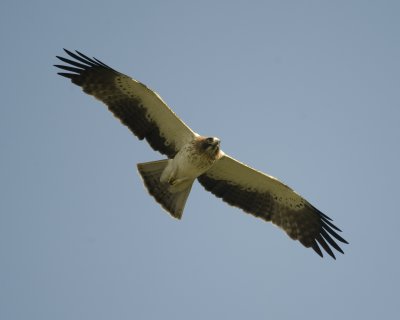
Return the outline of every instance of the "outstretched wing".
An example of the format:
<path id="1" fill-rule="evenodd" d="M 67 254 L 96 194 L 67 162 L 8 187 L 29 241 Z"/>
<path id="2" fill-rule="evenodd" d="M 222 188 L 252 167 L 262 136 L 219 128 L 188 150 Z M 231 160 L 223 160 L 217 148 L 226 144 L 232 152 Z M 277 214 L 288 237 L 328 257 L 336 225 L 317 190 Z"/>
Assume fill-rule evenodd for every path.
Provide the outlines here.
<path id="1" fill-rule="evenodd" d="M 68 65 L 55 65 L 56 67 L 69 72 L 61 72 L 57 74 L 70 79 L 75 84 L 81 87 L 85 93 L 92 95 L 106 104 L 111 112 L 141 140 L 145 138 L 155 151 L 159 151 L 171 158 L 179 151 L 182 146 L 193 139 L 196 135 L 185 123 L 178 118 L 157 93 L 153 91 L 143 84 L 111 68 L 95 58 L 90 58 L 79 52 L 74 53 L 64 49 L 67 54 L 75 60 L 73 60 L 57 56 L 56 57 Z"/>
<path id="2" fill-rule="evenodd" d="M 344 243 L 348 243 L 334 231 L 342 231 L 331 223 L 331 219 L 321 212 L 290 188 L 276 179 L 252 168 L 228 156 L 224 155 L 212 168 L 198 178 L 199 182 L 209 191 L 231 205 L 238 207 L 255 216 L 274 223 L 281 228 L 294 240 L 298 240 L 306 247 L 312 247 L 322 258 L 322 254 L 319 244 L 331 257 L 336 258 L 330 246 L 343 254 L 342 250 L 335 241 L 335 239 Z"/>

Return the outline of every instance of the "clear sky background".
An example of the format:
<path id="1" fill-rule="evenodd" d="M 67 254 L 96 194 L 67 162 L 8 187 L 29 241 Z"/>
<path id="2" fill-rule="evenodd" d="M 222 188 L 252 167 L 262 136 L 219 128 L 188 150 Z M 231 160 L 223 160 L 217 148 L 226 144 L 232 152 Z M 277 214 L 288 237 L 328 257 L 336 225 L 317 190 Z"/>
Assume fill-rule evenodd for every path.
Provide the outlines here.
<path id="1" fill-rule="evenodd" d="M 394 319 L 398 316 L 400 263 L 399 259 L 400 103 L 400 3 L 396 1 L 2 1 L 0 5 L 1 73 L 0 144 L 0 319 L 322 319 Z M 207 192 L 197 183 L 191 191 L 182 222 L 172 219 L 146 192 L 136 171 L 136 163 L 162 159 L 145 143 L 139 141 L 109 113 L 103 105 L 63 78 L 56 75 L 56 55 L 63 55 L 62 47 L 82 51 L 143 82 L 157 91 L 181 118 L 198 133 L 220 137 L 224 151 L 256 168 L 279 178 L 332 218 L 351 245 L 343 245 L 344 253 L 335 261 L 329 257 L 322 259 L 275 227 L 227 205 Z"/>

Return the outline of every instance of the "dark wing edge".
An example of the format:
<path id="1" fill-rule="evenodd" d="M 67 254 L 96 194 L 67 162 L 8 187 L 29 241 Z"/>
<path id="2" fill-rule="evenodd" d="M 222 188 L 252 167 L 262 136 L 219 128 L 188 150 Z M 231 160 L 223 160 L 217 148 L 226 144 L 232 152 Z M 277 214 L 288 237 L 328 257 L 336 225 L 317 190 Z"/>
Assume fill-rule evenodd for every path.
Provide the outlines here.
<path id="1" fill-rule="evenodd" d="M 92 95 L 106 104 L 111 112 L 141 140 L 146 139 L 153 149 L 172 158 L 181 148 L 178 133 L 172 139 L 168 134 L 168 130 L 160 131 L 160 122 L 149 116 L 149 108 L 152 108 L 153 114 L 159 112 L 158 120 L 162 120 L 169 117 L 170 122 L 174 122 L 175 128 L 182 131 L 181 134 L 185 139 L 194 134 L 169 108 L 156 93 L 148 88 L 143 84 L 113 69 L 96 58 L 90 58 L 78 51 L 74 52 L 64 49 L 64 50 L 73 60 L 59 56 L 55 56 L 64 63 L 63 65 L 58 64 L 54 66 L 62 70 L 58 74 L 69 79 L 75 84 L 81 87 L 85 93 Z M 116 86 L 116 81 L 128 81 L 130 87 L 125 90 L 120 86 Z M 149 99 L 152 103 L 147 102 Z"/>
<path id="2" fill-rule="evenodd" d="M 334 259 L 336 259 L 335 255 L 331 247 L 343 254 L 345 253 L 336 242 L 337 241 L 347 244 L 349 243 L 335 231 L 342 232 L 332 223 L 332 219 L 327 216 L 306 201 L 304 199 L 304 206 L 299 210 L 290 210 L 290 208 L 285 208 L 285 213 L 282 215 L 282 207 L 277 201 L 276 195 L 271 192 L 259 192 L 241 187 L 241 186 L 233 181 L 221 179 L 217 178 L 216 169 L 212 169 L 214 174 L 211 175 L 206 172 L 197 179 L 205 189 L 232 206 L 238 207 L 245 212 L 264 220 L 272 222 L 285 230 L 288 235 L 294 240 L 298 240 L 307 248 L 311 247 L 320 257 L 324 257 L 320 246 Z"/>

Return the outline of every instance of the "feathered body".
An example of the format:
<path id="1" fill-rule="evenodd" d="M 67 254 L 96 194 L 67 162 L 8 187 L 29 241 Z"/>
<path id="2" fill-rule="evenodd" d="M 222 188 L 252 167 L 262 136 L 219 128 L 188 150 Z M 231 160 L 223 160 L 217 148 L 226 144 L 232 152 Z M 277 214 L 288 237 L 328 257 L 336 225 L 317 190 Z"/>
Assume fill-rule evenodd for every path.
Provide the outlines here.
<path id="1" fill-rule="evenodd" d="M 219 139 L 211 137 L 207 138 L 199 136 L 196 136 L 193 140 L 184 145 L 174 158 L 160 161 L 143 163 L 138 164 L 138 170 L 141 175 L 145 185 L 151 195 L 175 218 L 181 219 L 188 195 L 189 195 L 194 180 L 211 168 L 214 164 L 222 155 L 222 153 L 219 148 Z"/>
<path id="2" fill-rule="evenodd" d="M 221 156 L 219 148 L 219 139 L 211 137 L 207 138 L 203 137 L 197 137 L 182 147 L 182 149 L 176 154 L 174 158 L 169 160 L 167 165 L 161 177 L 161 182 L 169 182 L 171 192 L 178 191 L 190 181 L 192 181 L 208 170 Z"/>

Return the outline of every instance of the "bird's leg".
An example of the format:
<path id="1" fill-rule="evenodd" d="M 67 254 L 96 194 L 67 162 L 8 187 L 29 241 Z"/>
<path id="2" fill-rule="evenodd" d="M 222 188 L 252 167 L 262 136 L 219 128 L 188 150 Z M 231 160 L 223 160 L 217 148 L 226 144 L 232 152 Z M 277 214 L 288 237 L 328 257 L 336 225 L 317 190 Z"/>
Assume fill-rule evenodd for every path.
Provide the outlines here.
<path id="1" fill-rule="evenodd" d="M 185 177 L 184 178 L 174 179 L 169 182 L 170 185 L 168 189 L 171 193 L 175 193 L 180 192 L 188 188 L 193 183 L 193 179 L 192 179 Z"/>
<path id="2" fill-rule="evenodd" d="M 163 183 L 167 183 L 169 186 L 168 190 L 173 193 L 181 191 L 186 188 L 186 187 L 192 183 L 192 179 L 190 179 L 186 177 L 179 177 L 178 168 L 179 167 L 175 164 L 173 159 L 170 159 L 160 178 L 160 182 Z"/>
<path id="3" fill-rule="evenodd" d="M 182 179 L 178 179 L 175 177 L 176 171 L 177 170 L 172 170 L 172 171 L 169 175 L 167 181 L 168 184 L 172 186 L 173 185 L 174 185 L 180 181 Z"/>
<path id="4" fill-rule="evenodd" d="M 173 177 L 171 177 L 168 181 L 168 182 L 171 186 L 179 184 L 188 180 L 188 178 L 182 178 L 176 179 Z"/>
<path id="5" fill-rule="evenodd" d="M 160 180 L 161 183 L 167 183 L 171 185 L 172 185 L 174 180 L 175 180 L 174 176 L 176 175 L 176 171 L 177 171 L 176 167 L 173 164 L 173 162 L 170 158 L 166 167 L 161 175 Z"/>

